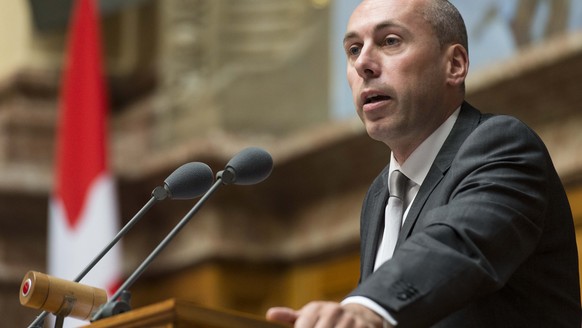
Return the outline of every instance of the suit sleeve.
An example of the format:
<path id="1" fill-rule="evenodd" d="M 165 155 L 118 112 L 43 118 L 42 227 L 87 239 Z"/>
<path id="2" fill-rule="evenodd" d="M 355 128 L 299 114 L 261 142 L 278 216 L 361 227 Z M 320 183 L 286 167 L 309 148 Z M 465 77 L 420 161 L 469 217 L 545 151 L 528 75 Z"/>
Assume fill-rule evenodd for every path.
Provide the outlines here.
<path id="1" fill-rule="evenodd" d="M 431 194 L 410 236 L 399 247 L 392 258 L 358 286 L 351 295 L 368 297 L 387 309 L 397 320 L 401 327 L 430 325 L 475 299 L 501 289 L 517 269 L 534 251 L 539 240 L 544 226 L 544 213 L 548 204 L 547 197 L 548 172 L 551 162 L 542 141 L 527 127 L 516 119 L 499 116 L 488 120 L 475 129 L 460 147 L 451 165 Z"/>

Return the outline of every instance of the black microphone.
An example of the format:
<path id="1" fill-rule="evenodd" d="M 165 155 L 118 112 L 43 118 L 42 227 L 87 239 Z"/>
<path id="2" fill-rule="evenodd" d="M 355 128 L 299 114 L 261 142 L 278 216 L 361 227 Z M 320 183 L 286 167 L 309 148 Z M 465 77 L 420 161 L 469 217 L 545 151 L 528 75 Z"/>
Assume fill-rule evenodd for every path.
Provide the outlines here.
<path id="1" fill-rule="evenodd" d="M 273 166 L 273 161 L 271 155 L 263 149 L 255 147 L 251 147 L 243 150 L 235 155 L 227 164 L 224 171 L 219 172 L 219 178 L 221 178 L 223 184 L 252 185 L 260 182 L 266 179 L 271 174 Z"/>
<path id="2" fill-rule="evenodd" d="M 197 162 L 191 162 L 181 166 L 169 175 L 164 182 L 163 187 L 159 186 L 152 191 L 152 195 L 150 199 L 118 233 L 114 238 L 83 270 L 73 281 L 77 283 L 81 281 L 93 268 L 145 214 L 155 203 L 166 198 L 175 199 L 193 199 L 205 193 L 212 185 L 214 181 L 213 173 L 209 166 L 203 163 Z M 42 322 L 49 313 L 44 310 L 29 326 L 29 328 L 38 327 L 42 326 Z"/>
<path id="3" fill-rule="evenodd" d="M 109 301 L 99 309 L 91 319 L 92 322 L 124 312 L 128 309 L 127 303 L 127 294 L 126 290 L 133 284 L 151 263 L 199 210 L 204 203 L 212 196 L 220 186 L 232 184 L 249 185 L 258 183 L 266 179 L 272 171 L 273 167 L 273 161 L 270 154 L 264 150 L 256 147 L 252 147 L 243 150 L 234 156 L 227 164 L 224 170 L 217 173 L 217 177 L 216 181 L 204 195 L 168 234 L 119 288 Z"/>
<path id="4" fill-rule="evenodd" d="M 158 189 L 158 197 L 167 197 L 171 199 L 175 199 L 186 200 L 195 198 L 204 194 L 212 185 L 214 181 L 213 173 L 209 166 L 203 163 L 197 162 L 191 162 L 182 165 L 178 168 L 164 180 L 163 193 Z"/>

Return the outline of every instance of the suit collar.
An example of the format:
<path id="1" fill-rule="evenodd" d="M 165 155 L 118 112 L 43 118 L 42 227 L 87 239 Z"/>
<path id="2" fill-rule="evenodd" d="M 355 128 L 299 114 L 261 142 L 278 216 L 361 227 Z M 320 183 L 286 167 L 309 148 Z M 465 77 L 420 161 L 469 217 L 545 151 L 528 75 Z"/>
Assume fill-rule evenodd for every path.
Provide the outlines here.
<path id="1" fill-rule="evenodd" d="M 480 122 L 481 113 L 465 101 L 462 106 L 457 120 L 451 132 L 440 150 L 416 196 L 407 215 L 407 217 L 400 233 L 398 242 L 396 247 L 406 239 L 410 234 L 417 220 L 421 210 L 429 196 L 448 170 L 458 150 L 464 141 Z"/>

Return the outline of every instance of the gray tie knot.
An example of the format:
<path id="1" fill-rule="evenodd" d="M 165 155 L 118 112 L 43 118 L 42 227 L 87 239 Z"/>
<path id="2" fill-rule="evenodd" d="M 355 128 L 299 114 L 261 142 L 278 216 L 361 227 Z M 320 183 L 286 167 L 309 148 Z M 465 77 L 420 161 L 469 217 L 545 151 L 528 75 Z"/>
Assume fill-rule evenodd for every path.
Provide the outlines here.
<path id="1" fill-rule="evenodd" d="M 391 173 L 389 184 L 389 191 L 391 197 L 395 197 L 403 201 L 406 195 L 408 183 L 409 179 L 399 170 L 396 170 Z"/>

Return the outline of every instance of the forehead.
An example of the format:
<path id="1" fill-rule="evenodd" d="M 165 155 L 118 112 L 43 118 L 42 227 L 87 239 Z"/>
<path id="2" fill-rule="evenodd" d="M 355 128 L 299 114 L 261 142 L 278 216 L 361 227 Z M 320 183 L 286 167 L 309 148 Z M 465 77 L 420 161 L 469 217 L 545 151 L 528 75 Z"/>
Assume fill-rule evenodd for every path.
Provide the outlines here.
<path id="1" fill-rule="evenodd" d="M 432 33 L 432 29 L 428 22 L 424 19 L 423 13 L 425 4 L 424 0 L 364 0 L 355 10 L 350 18 L 347 27 L 347 34 L 364 34 L 369 31 L 372 31 L 379 26 L 397 26 L 411 31 L 417 34 L 424 32 Z"/>

